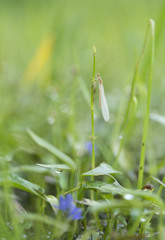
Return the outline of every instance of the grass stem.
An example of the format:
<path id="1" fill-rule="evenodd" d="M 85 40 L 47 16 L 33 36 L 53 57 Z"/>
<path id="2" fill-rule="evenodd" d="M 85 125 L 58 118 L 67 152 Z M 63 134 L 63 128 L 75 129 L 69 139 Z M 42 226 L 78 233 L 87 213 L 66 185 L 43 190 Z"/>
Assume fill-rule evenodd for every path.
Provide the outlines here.
<path id="1" fill-rule="evenodd" d="M 116 157 L 116 162 L 115 166 L 117 165 L 124 142 L 125 139 L 123 135 L 125 135 L 127 128 L 130 117 L 133 101 L 135 93 L 135 87 L 138 73 L 140 64 L 142 60 L 146 47 L 148 38 L 149 29 L 150 25 L 148 23 L 146 31 L 145 38 L 142 50 L 141 51 L 139 58 L 136 64 L 132 81 L 131 88 L 130 97 L 127 105 L 125 114 L 123 123 L 121 129 L 121 135 L 123 136 L 120 142 L 120 143 Z"/>
<path id="2" fill-rule="evenodd" d="M 138 189 L 140 189 L 142 188 L 144 169 L 145 155 L 146 149 L 147 133 L 148 135 L 149 119 L 150 108 L 151 94 L 152 85 L 153 71 L 154 61 L 155 43 L 155 31 L 154 22 L 151 18 L 149 23 L 151 27 L 152 38 L 151 53 L 150 68 L 149 72 L 148 89 L 147 100 L 146 105 L 146 109 L 144 121 L 143 128 L 143 134 L 142 141 L 141 152 L 139 168 L 138 183 Z"/>
<path id="3" fill-rule="evenodd" d="M 96 168 L 95 167 L 95 136 L 94 119 L 94 102 L 95 86 L 95 70 L 96 54 L 96 49 L 94 45 L 93 50 L 93 73 L 91 81 L 91 118 L 92 134 L 92 138 L 91 136 L 92 144 L 92 169 Z M 93 192 L 91 192 L 91 199 L 93 199 Z M 94 179 L 93 175 L 91 178 L 92 182 Z"/>

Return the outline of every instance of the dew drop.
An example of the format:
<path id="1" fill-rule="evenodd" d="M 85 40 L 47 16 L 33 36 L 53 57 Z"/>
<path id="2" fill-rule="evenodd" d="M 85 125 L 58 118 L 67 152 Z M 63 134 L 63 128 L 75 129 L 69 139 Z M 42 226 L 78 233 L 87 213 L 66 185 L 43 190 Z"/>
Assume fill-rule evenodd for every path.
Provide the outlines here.
<path id="1" fill-rule="evenodd" d="M 25 234 L 23 234 L 22 237 L 24 239 L 26 239 L 28 236 Z"/>
<path id="2" fill-rule="evenodd" d="M 125 194 L 124 197 L 126 200 L 131 200 L 135 197 L 131 194 Z"/>
<path id="3" fill-rule="evenodd" d="M 49 117 L 47 120 L 50 125 L 54 124 L 55 120 L 53 117 Z"/>
<path id="4" fill-rule="evenodd" d="M 123 138 L 122 134 L 121 136 L 120 134 L 119 139 L 122 140 Z"/>
<path id="5" fill-rule="evenodd" d="M 141 218 L 140 220 L 141 222 L 145 222 L 147 220 L 145 218 Z"/>

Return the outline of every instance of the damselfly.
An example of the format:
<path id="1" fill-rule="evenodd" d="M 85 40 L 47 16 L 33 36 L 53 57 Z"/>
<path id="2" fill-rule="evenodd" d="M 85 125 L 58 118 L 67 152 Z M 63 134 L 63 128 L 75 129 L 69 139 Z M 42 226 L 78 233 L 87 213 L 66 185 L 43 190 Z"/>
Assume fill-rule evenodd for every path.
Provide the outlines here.
<path id="1" fill-rule="evenodd" d="M 108 121 L 110 117 L 109 111 L 107 103 L 105 96 L 103 84 L 103 80 L 101 78 L 99 73 L 97 73 L 97 76 L 99 84 L 99 107 L 101 108 L 103 117 L 105 121 Z"/>

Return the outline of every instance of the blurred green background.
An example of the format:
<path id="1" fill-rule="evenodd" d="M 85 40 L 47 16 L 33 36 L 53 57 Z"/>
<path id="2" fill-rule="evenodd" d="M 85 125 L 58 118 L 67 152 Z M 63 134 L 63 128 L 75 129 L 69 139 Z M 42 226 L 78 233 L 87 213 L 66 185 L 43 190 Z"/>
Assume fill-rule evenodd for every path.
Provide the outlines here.
<path id="1" fill-rule="evenodd" d="M 165 4 L 163 0 L 154 1 L 150 0 L 117 0 L 87 0 L 82 1 L 74 0 L 67 1 L 61 0 L 21 0 L 4 1 L 0 0 L 0 96 L 1 100 L 0 109 L 0 153 L 14 156 L 13 164 L 33 164 L 37 162 L 50 163 L 57 161 L 53 157 L 36 146 L 27 134 L 26 129 L 29 128 L 61 150 L 74 158 L 84 157 L 89 162 L 90 156 L 86 156 L 85 143 L 90 140 L 91 123 L 90 118 L 90 82 L 92 75 L 93 56 L 92 58 L 92 45 L 96 46 L 97 53 L 96 60 L 96 72 L 100 73 L 104 82 L 105 91 L 111 115 L 110 123 L 105 123 L 99 110 L 98 95 L 97 91 L 95 101 L 97 147 L 98 147 L 97 163 L 105 160 L 112 164 L 114 160 L 115 148 L 120 140 L 118 133 L 122 123 L 125 109 L 128 100 L 130 87 L 136 62 L 142 48 L 148 21 L 151 17 L 155 21 L 156 33 L 156 48 L 151 108 L 152 113 L 157 114 L 158 120 L 151 120 L 149 135 L 148 150 L 149 168 L 152 174 L 157 174 L 159 169 L 155 170 L 155 165 L 163 167 L 165 163 L 164 136 L 164 125 L 160 123 L 160 115 L 165 116 L 164 88 L 165 84 L 164 78 L 165 72 L 164 63 L 165 53 Z M 138 101 L 138 107 L 127 134 L 124 148 L 126 153 L 121 158 L 123 169 L 134 169 L 139 161 L 146 91 L 149 68 L 150 44 L 148 44 L 139 72 L 136 93 Z"/>

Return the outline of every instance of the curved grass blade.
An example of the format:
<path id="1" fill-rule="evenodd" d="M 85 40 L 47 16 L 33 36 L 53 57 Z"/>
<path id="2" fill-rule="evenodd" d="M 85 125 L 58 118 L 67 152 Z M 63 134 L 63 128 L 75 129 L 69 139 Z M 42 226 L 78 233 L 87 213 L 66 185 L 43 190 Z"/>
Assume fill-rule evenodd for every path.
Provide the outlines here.
<path id="1" fill-rule="evenodd" d="M 108 184 L 104 182 L 98 181 L 87 181 L 83 183 L 83 188 L 86 189 L 98 190 L 104 193 L 116 193 L 122 195 L 125 193 L 124 188 L 116 181 L 112 182 L 114 183 Z"/>
<path id="2" fill-rule="evenodd" d="M 73 160 L 68 156 L 52 145 L 37 135 L 32 131 L 29 129 L 27 129 L 28 132 L 32 139 L 40 146 L 44 148 L 55 155 L 58 158 L 68 165 L 73 169 L 75 169 L 75 164 Z"/>
<path id="3" fill-rule="evenodd" d="M 71 169 L 68 165 L 62 164 L 36 164 L 39 166 L 43 168 L 55 170 L 61 171 L 62 170 L 70 170 Z"/>
<path id="4" fill-rule="evenodd" d="M 119 208 L 120 209 L 128 209 L 132 210 L 132 208 L 137 208 L 139 209 L 144 208 L 144 203 L 142 201 L 138 200 L 131 200 L 131 201 L 123 199 L 123 200 L 112 199 L 111 201 L 103 201 L 103 200 L 96 203 L 98 204 L 96 204 L 91 207 L 91 211 L 93 212 L 97 212 L 109 209 Z"/>
<path id="5" fill-rule="evenodd" d="M 3 177 L 4 176 L 0 175 L 0 186 L 8 183 L 9 185 L 9 186 L 17 188 L 28 192 L 36 195 L 40 197 L 45 199 L 44 191 L 45 190 L 36 184 L 32 183 L 31 182 L 24 179 L 13 173 L 14 174 L 11 174 L 7 176 Z"/>
<path id="6" fill-rule="evenodd" d="M 148 201 L 148 205 L 156 204 L 158 206 L 163 209 L 165 209 L 165 206 L 162 199 L 157 195 L 153 193 L 140 190 L 132 190 L 124 188 L 116 181 L 110 184 L 104 183 L 106 182 L 96 181 L 88 181 L 84 183 L 83 184 L 83 188 L 86 189 L 98 190 L 103 193 L 112 193 L 119 194 L 124 196 L 132 195 L 133 198 L 140 199 L 138 198 Z"/>
<path id="7" fill-rule="evenodd" d="M 162 181 L 157 178 L 153 176 L 150 176 L 145 180 L 144 185 L 151 179 L 158 183 L 162 186 L 165 187 L 165 185 Z"/>
<path id="8" fill-rule="evenodd" d="M 24 172 L 28 172 L 32 173 L 33 171 L 33 173 L 44 174 L 50 173 L 50 169 L 46 168 L 41 167 L 43 166 L 26 165 L 21 165 L 23 166 L 18 166 L 10 168 L 10 171 L 13 173 Z"/>

